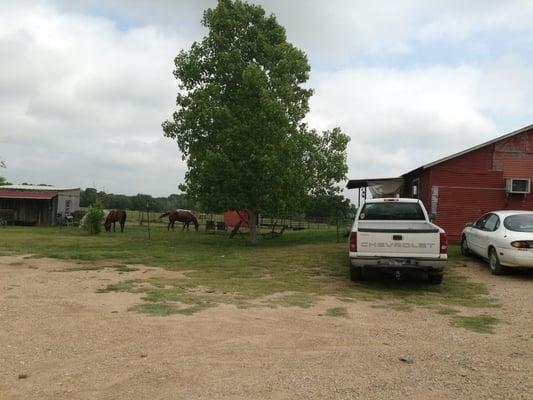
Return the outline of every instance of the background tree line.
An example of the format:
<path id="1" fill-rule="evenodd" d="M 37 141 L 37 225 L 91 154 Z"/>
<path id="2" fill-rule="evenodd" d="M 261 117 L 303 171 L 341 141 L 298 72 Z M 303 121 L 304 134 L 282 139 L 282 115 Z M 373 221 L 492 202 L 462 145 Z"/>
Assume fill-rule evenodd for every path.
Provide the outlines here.
<path id="1" fill-rule="evenodd" d="M 186 194 L 172 194 L 167 197 L 156 197 L 146 194 L 127 195 L 108 193 L 91 188 L 87 188 L 81 191 L 80 196 L 80 207 L 87 207 L 99 201 L 105 209 L 149 210 L 152 211 L 164 211 L 176 209 L 191 209 L 196 208 L 194 204 L 188 200 Z"/>
<path id="2" fill-rule="evenodd" d="M 166 211 L 176 209 L 189 209 L 198 212 L 203 212 L 208 213 L 213 211 L 189 199 L 186 194 L 172 194 L 167 197 L 156 197 L 146 194 L 128 195 L 108 193 L 91 188 L 87 188 L 81 191 L 80 198 L 80 207 L 87 207 L 99 201 L 105 209 L 147 210 L 154 211 Z M 348 218 L 355 214 L 356 208 L 348 199 L 341 195 L 323 195 L 310 197 L 301 210 L 293 215 L 299 214 L 308 218 Z"/>

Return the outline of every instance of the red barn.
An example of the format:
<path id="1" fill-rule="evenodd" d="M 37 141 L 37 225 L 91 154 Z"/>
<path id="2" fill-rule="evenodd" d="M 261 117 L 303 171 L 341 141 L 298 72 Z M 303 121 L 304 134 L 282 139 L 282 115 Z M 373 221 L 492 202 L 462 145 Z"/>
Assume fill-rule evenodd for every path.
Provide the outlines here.
<path id="1" fill-rule="evenodd" d="M 404 197 L 420 198 L 430 213 L 435 214 L 435 223 L 444 228 L 451 242 L 459 242 L 462 229 L 467 222 L 472 222 L 487 211 L 506 209 L 533 210 L 533 195 L 530 190 L 533 177 L 533 124 L 526 127 L 450 156 L 422 166 L 397 178 L 354 180 L 349 180 L 347 188 L 356 188 L 371 187 L 375 183 L 386 184 L 394 188 L 394 183 L 398 183 L 396 193 Z"/>

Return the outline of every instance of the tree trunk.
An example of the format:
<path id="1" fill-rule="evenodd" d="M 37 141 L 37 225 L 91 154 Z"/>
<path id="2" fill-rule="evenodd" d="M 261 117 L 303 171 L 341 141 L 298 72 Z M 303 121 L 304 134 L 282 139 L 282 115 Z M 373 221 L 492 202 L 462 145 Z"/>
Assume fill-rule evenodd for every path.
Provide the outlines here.
<path id="1" fill-rule="evenodd" d="M 255 210 L 250 210 L 249 213 L 249 219 L 250 239 L 250 243 L 255 244 L 257 243 L 257 222 L 256 215 L 257 215 Z"/>

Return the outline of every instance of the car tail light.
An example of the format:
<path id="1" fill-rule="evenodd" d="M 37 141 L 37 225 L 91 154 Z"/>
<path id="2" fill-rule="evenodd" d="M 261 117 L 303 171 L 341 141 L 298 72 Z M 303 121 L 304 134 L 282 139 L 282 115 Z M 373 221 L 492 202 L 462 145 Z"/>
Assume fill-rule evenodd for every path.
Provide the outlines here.
<path id="1" fill-rule="evenodd" d="M 350 233 L 349 242 L 349 251 L 352 252 L 357 252 L 357 232 L 352 232 Z"/>
<path id="2" fill-rule="evenodd" d="M 442 232 L 440 234 L 440 254 L 446 254 L 448 249 L 448 242 L 447 238 L 446 233 Z"/>
<path id="3" fill-rule="evenodd" d="M 511 241 L 511 246 L 515 247 L 516 248 L 533 248 L 533 241 L 513 241 L 512 243 Z"/>

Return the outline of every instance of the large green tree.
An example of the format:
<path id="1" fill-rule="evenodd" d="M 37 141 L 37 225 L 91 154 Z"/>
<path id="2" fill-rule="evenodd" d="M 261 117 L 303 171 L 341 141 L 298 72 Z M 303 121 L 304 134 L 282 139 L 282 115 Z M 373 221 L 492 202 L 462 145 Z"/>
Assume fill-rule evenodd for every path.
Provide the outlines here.
<path id="1" fill-rule="evenodd" d="M 308 101 L 313 91 L 304 85 L 309 77 L 310 68 L 305 54 L 287 41 L 285 29 L 278 24 L 274 15 L 266 15 L 262 7 L 240 1 L 219 0 L 217 6 L 204 12 L 202 23 L 209 31 L 201 42 L 194 42 L 190 50 L 180 52 L 176 58 L 174 74 L 180 85 L 173 119 L 162 123 L 165 135 L 176 140 L 188 167 L 184 184 L 179 187 L 192 198 L 213 211 L 246 209 L 250 211 L 250 240 L 256 242 L 256 212 L 276 213 L 300 210 L 309 194 L 336 192 L 336 183 L 346 175 L 346 146 L 349 139 L 338 128 L 322 134 L 310 129 L 302 122 L 309 109 Z"/>

